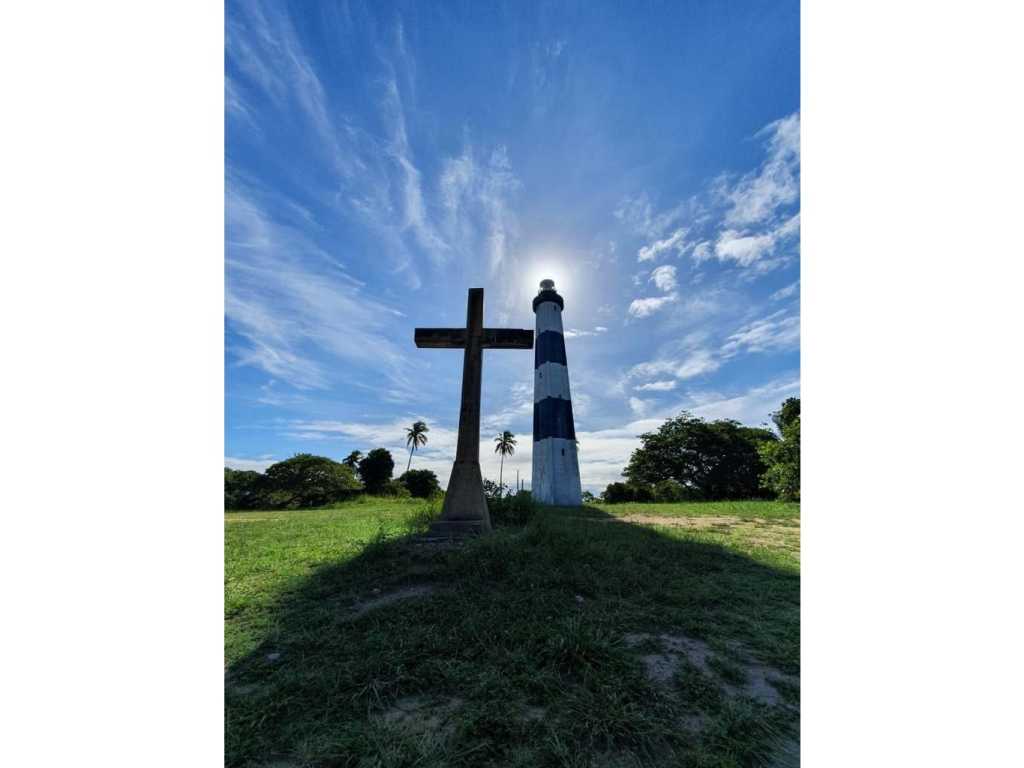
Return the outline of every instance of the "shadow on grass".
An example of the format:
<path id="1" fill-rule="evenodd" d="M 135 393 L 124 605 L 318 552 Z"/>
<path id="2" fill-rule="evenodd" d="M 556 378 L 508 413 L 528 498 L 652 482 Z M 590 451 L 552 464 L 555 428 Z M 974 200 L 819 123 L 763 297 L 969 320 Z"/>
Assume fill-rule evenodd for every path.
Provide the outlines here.
<path id="1" fill-rule="evenodd" d="M 749 765 L 775 764 L 783 744 L 792 751 L 798 725 L 798 684 L 779 684 L 782 700 L 772 704 L 726 693 L 738 659 L 754 657 L 778 672 L 799 675 L 799 576 L 795 569 L 769 566 L 690 532 L 677 534 L 618 522 L 595 506 L 575 509 L 543 508 L 526 527 L 500 529 L 492 535 L 457 546 L 423 545 L 408 537 L 372 541 L 355 560 L 319 568 L 298 588 L 283 595 L 274 608 L 273 628 L 254 651 L 231 665 L 226 676 L 226 763 L 230 765 L 326 766 Z M 667 659 L 667 674 L 653 679 L 645 662 L 660 656 L 653 639 L 667 634 L 707 646 L 725 676 L 720 679 L 684 657 Z"/>

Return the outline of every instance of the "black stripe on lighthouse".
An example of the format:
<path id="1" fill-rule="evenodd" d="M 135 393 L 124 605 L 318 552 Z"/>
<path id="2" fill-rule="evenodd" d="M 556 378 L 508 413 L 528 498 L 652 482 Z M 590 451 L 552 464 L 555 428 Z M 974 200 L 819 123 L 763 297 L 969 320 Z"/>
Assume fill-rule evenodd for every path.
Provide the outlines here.
<path id="1" fill-rule="evenodd" d="M 565 347 L 563 334 L 556 331 L 548 330 L 537 335 L 535 341 L 535 369 L 546 363 L 556 363 L 567 366 Z"/>
<path id="2" fill-rule="evenodd" d="M 559 438 L 571 440 L 575 440 L 574 422 L 571 401 L 561 398 L 547 397 L 534 404 L 534 413 L 533 436 L 534 442 L 538 442 L 548 438 Z"/>

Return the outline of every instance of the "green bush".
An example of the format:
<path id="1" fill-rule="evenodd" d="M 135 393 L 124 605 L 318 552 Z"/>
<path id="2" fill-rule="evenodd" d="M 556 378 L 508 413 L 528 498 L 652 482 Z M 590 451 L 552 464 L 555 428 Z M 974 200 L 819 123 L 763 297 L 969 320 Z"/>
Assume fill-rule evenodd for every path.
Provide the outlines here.
<path id="1" fill-rule="evenodd" d="M 514 494 L 498 498 L 488 499 L 488 507 L 492 524 L 499 527 L 512 526 L 521 526 L 526 524 L 534 517 L 536 506 L 529 491 L 523 490 Z"/>
<path id="2" fill-rule="evenodd" d="M 687 500 L 689 496 L 686 487 L 677 481 L 670 479 L 666 479 L 655 484 L 653 490 L 654 497 L 657 502 L 678 502 Z"/>
<path id="3" fill-rule="evenodd" d="M 616 482 L 608 485 L 602 495 L 602 499 L 607 503 L 640 502 L 651 502 L 656 500 L 655 492 L 649 485 L 638 483 L 626 483 Z"/>
<path id="4" fill-rule="evenodd" d="M 260 499 L 260 505 L 270 508 L 297 508 L 319 506 L 351 498 L 362 489 L 351 468 L 328 458 L 306 454 L 297 454 L 291 458 L 271 465 L 257 485 L 262 486 L 263 492 Z"/>
<path id="5" fill-rule="evenodd" d="M 390 480 L 385 483 L 383 487 L 378 490 L 378 495 L 395 498 L 411 498 L 411 495 L 407 487 L 399 480 Z"/>
<path id="6" fill-rule="evenodd" d="M 224 509 L 241 510 L 257 509 L 265 505 L 265 492 L 264 477 L 261 473 L 253 471 L 243 471 L 224 468 Z"/>
<path id="7" fill-rule="evenodd" d="M 800 501 L 800 398 L 789 398 L 782 405 L 780 411 L 772 414 L 772 418 L 783 437 L 780 441 L 763 444 L 760 448 L 760 455 L 767 468 L 761 478 L 761 486 L 773 492 L 783 501 Z"/>
<path id="8" fill-rule="evenodd" d="M 436 474 L 432 471 L 423 469 L 406 471 L 398 480 L 408 489 L 411 496 L 418 498 L 431 498 L 439 494 L 441 489 Z"/>

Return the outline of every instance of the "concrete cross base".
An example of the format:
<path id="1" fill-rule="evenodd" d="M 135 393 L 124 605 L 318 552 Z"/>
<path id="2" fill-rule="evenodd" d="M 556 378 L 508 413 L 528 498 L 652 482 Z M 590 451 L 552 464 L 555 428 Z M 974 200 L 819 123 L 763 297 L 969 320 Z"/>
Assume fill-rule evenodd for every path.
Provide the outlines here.
<path id="1" fill-rule="evenodd" d="M 482 477 L 479 463 L 475 461 L 455 461 L 447 489 L 441 517 L 431 525 L 430 535 L 459 536 L 485 534 L 492 530 L 486 499 L 483 490 Z"/>
<path id="2" fill-rule="evenodd" d="M 479 536 L 488 532 L 489 528 L 485 529 L 482 521 L 451 521 L 439 520 L 432 523 L 428 531 L 419 538 L 425 541 L 443 541 L 451 539 L 461 539 Z"/>

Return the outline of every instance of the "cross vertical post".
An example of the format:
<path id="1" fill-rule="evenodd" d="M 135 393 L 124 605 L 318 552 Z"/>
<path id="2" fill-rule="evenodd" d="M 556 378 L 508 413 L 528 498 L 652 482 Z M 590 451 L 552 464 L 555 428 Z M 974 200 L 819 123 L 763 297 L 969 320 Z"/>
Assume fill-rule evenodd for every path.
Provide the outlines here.
<path id="1" fill-rule="evenodd" d="M 483 288 L 472 288 L 468 290 L 466 328 L 415 328 L 414 338 L 416 345 L 422 348 L 464 348 L 464 360 L 456 455 L 446 493 L 441 518 L 431 525 L 430 537 L 445 538 L 485 533 L 491 530 L 490 516 L 483 490 L 483 481 L 479 463 L 480 417 L 483 349 L 532 349 L 534 331 L 522 329 L 492 329 L 483 327 Z"/>

